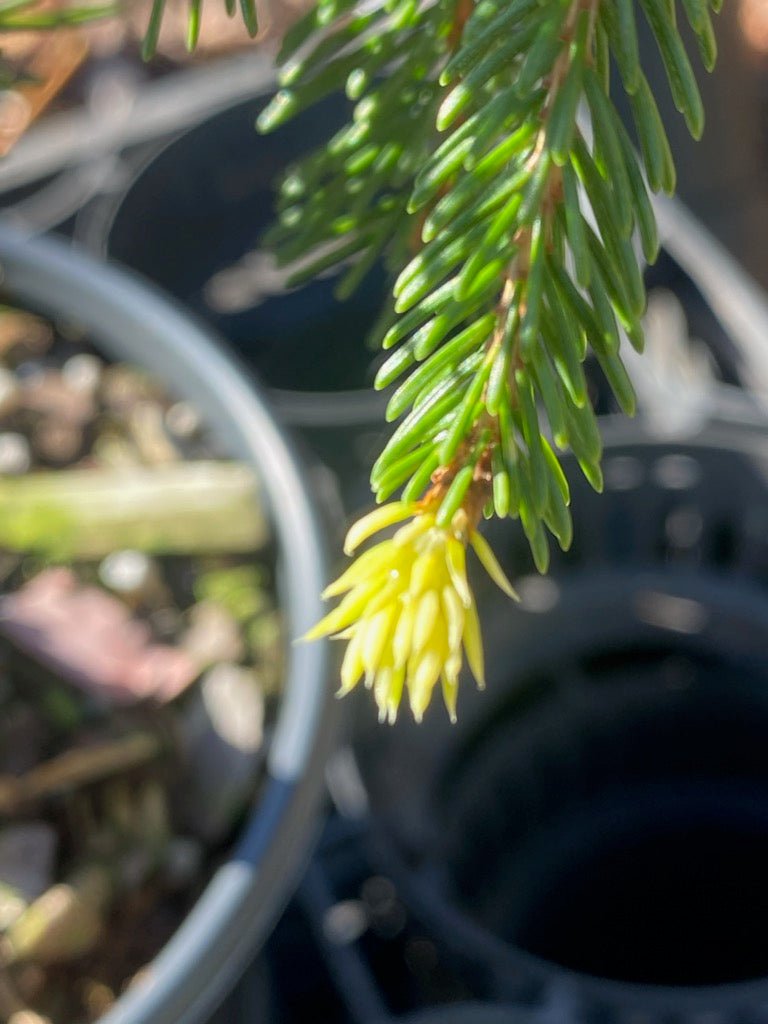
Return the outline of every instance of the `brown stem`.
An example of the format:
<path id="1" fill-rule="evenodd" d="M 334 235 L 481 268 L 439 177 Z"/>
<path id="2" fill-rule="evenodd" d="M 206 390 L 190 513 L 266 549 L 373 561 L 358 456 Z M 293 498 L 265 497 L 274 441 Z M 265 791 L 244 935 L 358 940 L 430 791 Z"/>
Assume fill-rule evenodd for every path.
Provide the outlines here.
<path id="1" fill-rule="evenodd" d="M 547 125 L 555 99 L 570 69 L 571 62 L 570 49 L 574 38 L 579 12 L 587 8 L 590 12 L 587 52 L 593 35 L 596 13 L 601 0 L 572 0 L 563 28 L 561 37 L 563 45 L 553 67 L 541 118 L 542 122 L 531 158 L 531 169 L 535 171 L 535 166 L 545 149 Z M 522 229 L 515 238 L 517 252 L 507 271 L 497 314 L 496 326 L 489 342 L 489 349 L 500 347 L 504 329 L 511 303 L 517 291 L 517 286 L 525 282 L 529 274 L 532 232 L 528 227 Z M 542 197 L 541 212 L 547 245 L 551 246 L 552 223 L 555 212 L 563 198 L 561 169 L 553 164 L 550 169 Z M 510 358 L 510 386 L 513 402 L 516 390 L 515 373 L 522 365 L 518 324 Z M 525 298 L 521 299 L 520 322 L 525 315 Z M 498 422 L 496 433 L 498 439 Z"/>
<path id="2" fill-rule="evenodd" d="M 491 428 L 491 440 L 476 465 L 475 475 L 462 507 L 475 525 L 492 490 L 491 452 L 499 442 L 499 419 L 485 412 L 459 449 L 449 465 L 440 467 L 432 474 L 431 485 L 421 502 L 425 508 L 439 504 L 455 476 L 477 444 L 484 430 Z M 500 350 L 510 309 L 514 300 L 520 303 L 520 316 L 512 344 L 509 366 L 509 386 L 514 403 L 516 388 L 515 372 L 523 366 L 520 348 L 520 325 L 525 313 L 525 287 L 530 267 L 532 230 L 524 226 L 515 237 L 516 252 L 505 272 L 496 314 L 495 326 L 486 344 L 486 350 L 490 357 Z M 545 151 L 547 126 L 554 102 L 571 66 L 571 48 L 575 35 L 579 13 L 587 9 L 590 14 L 587 49 L 589 54 L 600 0 L 572 0 L 561 32 L 562 48 L 553 66 L 541 115 L 541 123 L 529 165 L 532 172 Z M 553 164 L 550 168 L 541 203 L 545 243 L 550 247 L 554 214 L 563 200 L 562 175 L 560 168 Z M 458 0 L 456 22 L 463 28 L 459 12 L 471 7 L 470 0 Z M 459 45 L 460 33 L 458 39 L 451 36 L 453 48 Z"/>
<path id="3" fill-rule="evenodd" d="M 453 23 L 448 38 L 447 43 L 449 52 L 454 53 L 458 48 L 461 42 L 466 24 L 474 8 L 474 0 L 457 0 L 455 9 Z"/>
<path id="4" fill-rule="evenodd" d="M 37 766 L 25 775 L 0 777 L 0 813 L 7 814 L 13 813 L 15 809 L 54 793 L 76 788 L 100 780 L 116 773 L 136 768 L 158 757 L 162 750 L 162 743 L 159 737 L 150 733 L 138 732 L 132 735 L 92 746 L 69 750 Z"/>

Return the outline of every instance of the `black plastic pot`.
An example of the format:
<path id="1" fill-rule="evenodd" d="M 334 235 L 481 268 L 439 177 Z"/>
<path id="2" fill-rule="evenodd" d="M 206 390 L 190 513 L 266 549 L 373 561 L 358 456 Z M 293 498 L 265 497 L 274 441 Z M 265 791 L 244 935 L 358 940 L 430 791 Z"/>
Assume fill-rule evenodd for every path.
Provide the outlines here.
<path id="1" fill-rule="evenodd" d="M 339 474 L 349 504 L 368 502 L 367 475 L 382 438 L 384 399 L 371 391 L 377 355 L 362 342 L 384 305 L 388 285 L 382 267 L 374 268 L 351 298 L 341 303 L 333 297 L 338 274 L 326 275 L 298 289 L 286 290 L 283 275 L 259 240 L 274 218 L 275 185 L 289 163 L 325 140 L 343 120 L 347 107 L 344 99 L 332 96 L 271 137 L 259 137 L 253 125 L 268 96 L 263 94 L 221 112 L 138 159 L 126 185 L 118 193 L 93 204 L 79 217 L 77 237 L 88 249 L 139 271 L 212 325 L 271 390 L 271 400 L 283 423 L 297 429 L 305 443 Z"/>
<path id="2" fill-rule="evenodd" d="M 81 325 L 107 355 L 136 362 L 161 377 L 175 393 L 192 401 L 230 456 L 250 462 L 259 476 L 279 548 L 279 598 L 291 636 L 299 635 L 322 613 L 318 595 L 326 577 L 321 529 L 304 481 L 304 473 L 257 387 L 206 331 L 153 290 L 126 273 L 95 264 L 62 244 L 44 240 L 28 242 L 4 228 L 0 230 L 0 259 L 3 292 L 17 304 Z M 199 1024 L 221 1001 L 268 932 L 289 895 L 312 843 L 323 787 L 323 765 L 333 743 L 334 702 L 329 698 L 327 646 L 314 644 L 289 648 L 283 696 L 267 760 L 267 778 L 249 819 L 227 862 L 219 868 L 188 918 L 153 963 L 144 980 L 132 987 L 103 1019 L 104 1024 Z"/>
<path id="3" fill-rule="evenodd" d="M 478 597 L 485 605 L 488 687 L 484 694 L 462 688 L 458 727 L 449 727 L 438 707 L 420 731 L 404 719 L 393 732 L 360 734 L 358 757 L 375 817 L 382 872 L 388 871 L 402 898 L 421 920 L 484 978 L 482 995 L 533 1011 L 533 1020 L 571 1024 L 585 1020 L 642 1022 L 757 1021 L 768 1019 L 768 963 L 762 934 L 768 906 L 768 758 L 765 753 L 768 730 L 768 506 L 766 434 L 747 425 L 715 425 L 685 441 L 660 440 L 625 422 L 606 425 L 606 493 L 597 498 L 581 485 L 574 486 L 575 549 L 556 561 L 549 579 L 524 574 L 525 545 L 514 530 L 498 528 L 491 540 L 510 571 L 517 571 L 522 606 L 504 605 L 478 580 Z"/>
<path id="4" fill-rule="evenodd" d="M 462 1004 L 460 1005 L 442 1006 L 432 1010 L 403 1018 L 401 1024 L 535 1024 L 528 1015 L 523 1015 L 518 1011 L 496 1007 L 491 1007 L 481 1004 Z"/>

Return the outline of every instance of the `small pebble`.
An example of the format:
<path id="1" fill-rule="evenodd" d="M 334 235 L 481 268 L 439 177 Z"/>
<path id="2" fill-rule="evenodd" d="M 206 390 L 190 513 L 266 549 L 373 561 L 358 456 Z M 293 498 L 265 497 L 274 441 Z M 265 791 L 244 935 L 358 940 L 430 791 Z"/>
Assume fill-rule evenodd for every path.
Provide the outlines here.
<path id="1" fill-rule="evenodd" d="M 6 311 L 0 320 L 0 354 L 6 354 L 18 348 L 37 355 L 43 355 L 50 346 L 53 340 L 53 332 L 49 323 L 31 314 L 21 311 Z"/>
<path id="2" fill-rule="evenodd" d="M 252 793 L 263 751 L 264 700 L 260 680 L 254 672 L 241 666 L 223 663 L 211 668 L 193 691 L 179 721 L 181 749 L 186 767 L 173 807 L 186 830 L 208 842 L 218 841 L 229 831 Z"/>
<path id="3" fill-rule="evenodd" d="M 92 394 L 100 384 L 102 374 L 103 364 L 97 356 L 87 353 L 83 353 L 70 357 L 64 364 L 61 371 L 62 380 L 71 388 L 76 391 Z"/>
<path id="4" fill-rule="evenodd" d="M 200 415 L 190 403 L 181 401 L 174 404 L 166 412 L 165 420 L 168 430 L 176 437 L 183 440 L 188 440 L 192 438 L 200 431 L 201 425 Z"/>
<path id="5" fill-rule="evenodd" d="M 106 867 L 91 865 L 83 868 L 70 883 L 57 883 L 32 903 L 8 931 L 9 948 L 14 959 L 20 962 L 35 962 L 43 966 L 66 963 L 93 950 L 102 935 L 104 910 L 111 895 L 111 879 Z"/>
<path id="6" fill-rule="evenodd" d="M 181 646 L 202 667 L 225 661 L 239 661 L 244 653 L 244 643 L 237 623 L 227 610 L 213 602 L 203 602 L 194 606 L 190 614 L 190 626 L 182 638 Z"/>
<path id="7" fill-rule="evenodd" d="M 51 1024 L 50 1018 L 46 1017 L 28 1009 L 12 1013 L 8 1019 L 7 1024 Z"/>
<path id="8" fill-rule="evenodd" d="M 101 702 L 129 704 L 150 698 L 163 702 L 172 700 L 194 681 L 199 673 L 198 667 L 184 651 L 174 646 L 153 643 L 148 623 L 132 616 L 125 602 L 96 586 L 82 585 L 71 570 L 63 567 L 45 569 L 3 601 L 2 633 L 26 654 L 47 666 L 55 666 L 56 676 Z"/>
<path id="9" fill-rule="evenodd" d="M 81 430 L 71 423 L 61 420 L 47 419 L 39 423 L 33 434 L 33 442 L 35 449 L 42 459 L 52 464 L 61 465 L 72 462 L 77 456 L 82 448 L 83 438 Z"/>
<path id="10" fill-rule="evenodd" d="M 0 434 L 0 474 L 17 476 L 25 474 L 31 468 L 31 453 L 29 443 L 22 434 L 7 432 Z"/>
<path id="11" fill-rule="evenodd" d="M 132 438 L 143 460 L 150 465 L 161 465 L 179 461 L 179 454 L 172 441 L 166 432 L 161 408 L 152 402 L 138 402 L 130 413 L 129 425 Z"/>
<path id="12" fill-rule="evenodd" d="M 96 1020 L 101 1017 L 111 1008 L 115 1001 L 115 993 L 104 983 L 94 979 L 86 979 L 83 984 L 83 1001 L 86 1009 L 91 1019 Z"/>
<path id="13" fill-rule="evenodd" d="M 140 466 L 140 461 L 134 445 L 130 441 L 116 433 L 105 430 L 94 440 L 91 454 L 98 464 L 115 468 Z"/>
<path id="14" fill-rule="evenodd" d="M 215 731 L 225 742 L 243 752 L 252 752 L 258 750 L 263 740 L 263 727 L 264 709 L 260 683 L 253 672 L 237 665 L 220 664 L 209 670 L 201 684 L 202 696 Z"/>
<path id="15" fill-rule="evenodd" d="M 53 881 L 54 860 L 58 843 L 57 833 L 53 827 L 44 821 L 32 821 L 7 826 L 0 831 L 0 882 L 6 890 L 13 890 L 24 902 L 29 903 L 41 896 Z"/>
<path id="16" fill-rule="evenodd" d="M 93 978 L 86 978 L 83 984 L 83 1001 L 91 1019 L 97 1020 L 113 1007 L 115 1000 L 115 994 L 109 985 L 105 985 L 102 981 L 97 981 Z"/>
<path id="17" fill-rule="evenodd" d="M 4 932 L 13 925 L 27 908 L 28 904 L 17 891 L 5 885 L 0 881 L 0 932 Z"/>
<path id="18" fill-rule="evenodd" d="M 56 322 L 56 332 L 58 336 L 72 345 L 79 346 L 86 342 L 87 338 L 87 331 L 83 324 L 75 319 L 70 319 L 63 317 L 59 317 Z"/>
<path id="19" fill-rule="evenodd" d="M 59 371 L 47 370 L 42 373 L 34 374 L 24 379 L 21 400 L 24 408 L 38 414 L 48 421 L 81 427 L 90 421 L 94 416 L 95 408 L 92 395 L 72 387 Z"/>
<path id="20" fill-rule="evenodd" d="M 114 413 L 125 414 L 138 402 L 148 398 L 150 390 L 147 380 L 134 369 L 123 364 L 108 366 L 103 373 L 101 391 L 104 402 Z"/>
<path id="21" fill-rule="evenodd" d="M 99 577 L 105 586 L 116 593 L 127 596 L 140 595 L 150 587 L 156 578 L 156 570 L 153 562 L 145 553 L 130 549 L 114 552 L 107 556 L 99 566 Z"/>

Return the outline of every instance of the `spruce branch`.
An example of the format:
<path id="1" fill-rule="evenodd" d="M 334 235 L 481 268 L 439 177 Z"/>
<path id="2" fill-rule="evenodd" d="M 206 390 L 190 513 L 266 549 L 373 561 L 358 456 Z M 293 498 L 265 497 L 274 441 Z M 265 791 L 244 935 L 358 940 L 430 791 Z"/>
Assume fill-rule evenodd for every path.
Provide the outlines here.
<path id="1" fill-rule="evenodd" d="M 163 21 L 166 11 L 166 0 L 153 0 L 142 44 L 142 55 L 145 61 L 151 59 L 156 53 Z M 194 52 L 198 44 L 203 10 L 203 0 L 188 0 L 186 31 L 186 44 L 188 52 Z M 250 37 L 255 38 L 259 32 L 259 24 L 256 0 L 239 0 L 239 14 Z M 238 0 L 224 0 L 224 8 L 228 17 L 234 17 L 238 11 Z"/>
<path id="2" fill-rule="evenodd" d="M 414 516 L 418 543 L 406 567 L 391 548 L 393 573 L 413 574 L 399 584 L 397 608 L 381 596 L 389 585 L 357 590 L 319 625 L 316 634 L 339 631 L 355 653 L 345 670 L 345 690 L 363 676 L 374 689 L 381 712 L 391 718 L 404 685 L 419 718 L 439 677 L 452 709 L 462 640 L 446 581 L 459 579 L 433 559 L 431 576 L 416 567 L 420 556 L 472 539 L 482 515 L 519 518 L 539 572 L 548 570 L 550 533 L 565 550 L 572 539 L 569 487 L 555 451 L 572 451 L 591 486 L 602 489 L 600 432 L 588 398 L 583 362 L 593 355 L 625 413 L 635 412 L 635 395 L 620 354 L 624 343 L 643 349 L 644 284 L 635 239 L 648 263 L 655 261 L 659 242 L 648 190 L 673 192 L 676 174 L 668 140 L 640 62 L 636 18 L 641 10 L 657 41 L 673 98 L 695 137 L 703 130 L 703 109 L 694 75 L 678 27 L 674 0 L 481 0 L 468 11 L 465 0 L 390 0 L 362 14 L 344 0 L 323 0 L 287 41 L 281 90 L 261 118 L 261 129 L 270 130 L 333 89 L 343 86 L 356 105 L 350 123 L 290 172 L 282 186 L 279 221 L 271 236 L 283 264 L 314 254 L 309 273 L 353 259 L 340 287 L 345 295 L 382 255 L 396 276 L 393 314 L 381 340 L 390 354 L 375 379 L 378 389 L 396 384 L 386 418 L 400 421 L 373 468 L 370 482 L 380 503 L 402 488 L 402 501 L 383 507 Z M 715 63 L 714 37 L 707 0 L 684 0 L 682 6 L 707 70 Z M 609 93 L 613 66 L 628 95 L 641 159 Z M 415 616 L 423 625 L 406 643 L 398 624 Z M 462 580 L 457 588 L 467 614 L 475 607 Z M 589 132 L 578 121 L 581 106 L 588 112 Z"/>

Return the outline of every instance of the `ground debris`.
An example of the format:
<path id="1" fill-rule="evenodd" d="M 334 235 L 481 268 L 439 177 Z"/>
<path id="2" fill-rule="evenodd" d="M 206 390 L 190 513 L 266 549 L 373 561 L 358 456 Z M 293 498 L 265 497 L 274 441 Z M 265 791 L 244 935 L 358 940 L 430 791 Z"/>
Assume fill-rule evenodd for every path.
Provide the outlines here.
<path id="1" fill-rule="evenodd" d="M 88 1024 L 99 1019 L 143 972 L 187 915 L 258 791 L 284 644 L 275 598 L 273 552 L 255 478 L 248 466 L 220 460 L 196 409 L 138 368 L 106 362 L 76 330 L 61 331 L 43 319 L 0 311 L 0 1024 Z"/>

